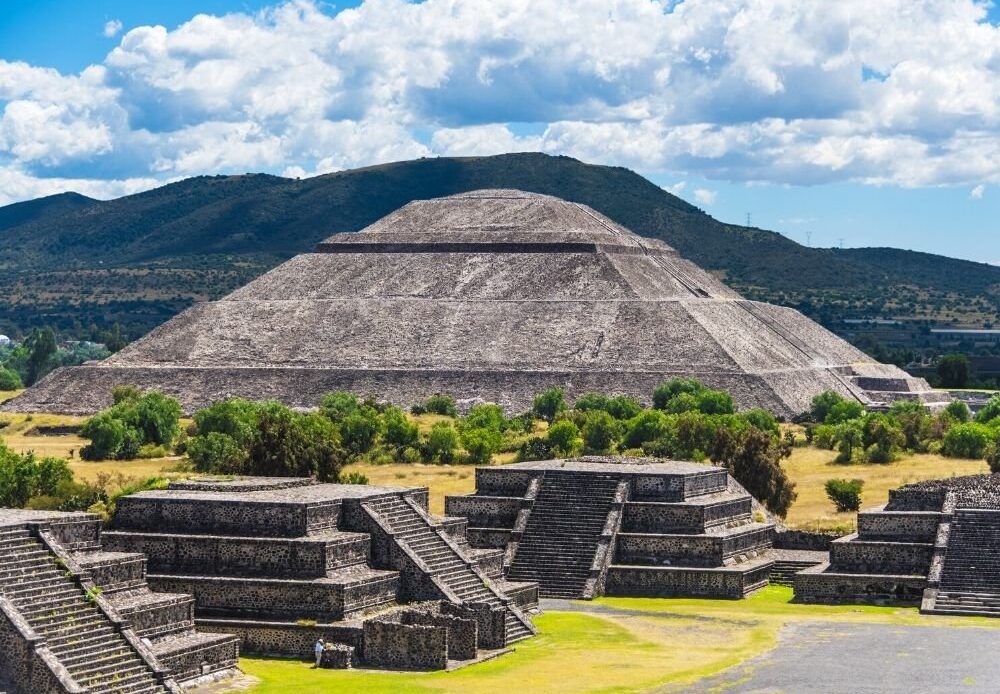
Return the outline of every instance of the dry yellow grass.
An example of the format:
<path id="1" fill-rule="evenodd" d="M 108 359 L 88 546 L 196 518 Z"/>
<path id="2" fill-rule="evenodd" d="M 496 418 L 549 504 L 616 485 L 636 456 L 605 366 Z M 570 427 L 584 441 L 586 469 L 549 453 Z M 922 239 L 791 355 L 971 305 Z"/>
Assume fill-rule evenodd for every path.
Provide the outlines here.
<path id="1" fill-rule="evenodd" d="M 360 472 L 366 476 L 371 484 L 387 486 L 418 487 L 428 487 L 430 491 L 429 506 L 432 513 L 444 514 L 444 496 L 466 494 L 475 490 L 475 467 L 465 465 L 433 465 L 419 464 L 395 464 L 385 465 L 353 464 L 346 467 L 345 473 Z"/>
<path id="2" fill-rule="evenodd" d="M 792 456 L 783 465 L 796 485 L 798 496 L 786 519 L 789 525 L 796 528 L 814 530 L 827 529 L 851 532 L 856 528 L 856 513 L 836 513 L 824 490 L 825 481 L 832 478 L 863 479 L 865 484 L 862 494 L 862 509 L 887 503 L 889 490 L 905 484 L 922 480 L 985 473 L 989 471 L 985 461 L 962 460 L 927 454 L 908 455 L 891 464 L 862 464 L 844 465 L 835 463 L 836 452 L 808 447 L 794 448 Z"/>
<path id="3" fill-rule="evenodd" d="M 0 403 L 10 399 L 23 392 L 22 390 L 6 391 L 0 390 Z"/>

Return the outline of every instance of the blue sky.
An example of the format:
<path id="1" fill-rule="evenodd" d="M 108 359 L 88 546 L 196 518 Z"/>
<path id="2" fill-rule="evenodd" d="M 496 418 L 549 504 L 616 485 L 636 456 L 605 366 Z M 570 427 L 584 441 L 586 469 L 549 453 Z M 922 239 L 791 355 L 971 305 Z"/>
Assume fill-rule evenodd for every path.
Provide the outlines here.
<path id="1" fill-rule="evenodd" d="M 105 199 L 197 174 L 265 171 L 286 175 L 308 175 L 397 159 L 537 150 L 632 168 L 722 220 L 773 229 L 813 246 L 894 246 L 1000 263 L 1000 11 L 982 0 L 852 0 L 819 6 L 787 0 L 689 0 L 661 5 L 643 0 L 555 0 L 530 7 L 514 0 L 337 3 L 234 0 L 89 0 L 7 0 L 0 10 L 0 204 L 72 188 Z"/>

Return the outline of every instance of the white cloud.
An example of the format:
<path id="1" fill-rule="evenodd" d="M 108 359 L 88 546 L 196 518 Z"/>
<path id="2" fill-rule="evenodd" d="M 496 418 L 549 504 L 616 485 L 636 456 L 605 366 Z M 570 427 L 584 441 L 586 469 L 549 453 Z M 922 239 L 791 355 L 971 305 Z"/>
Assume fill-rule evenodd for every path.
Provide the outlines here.
<path id="1" fill-rule="evenodd" d="M 679 181 L 679 182 L 666 186 L 662 186 L 664 190 L 676 196 L 680 196 L 684 190 L 687 186 L 687 181 Z"/>
<path id="2" fill-rule="evenodd" d="M 985 187 L 983 184 L 979 184 L 972 188 L 969 194 L 969 199 L 974 200 L 980 200 L 984 197 Z"/>
<path id="3" fill-rule="evenodd" d="M 710 205 L 714 203 L 718 192 L 702 188 L 694 189 L 694 197 L 697 202 L 704 205 Z"/>
<path id="4" fill-rule="evenodd" d="M 112 38 L 119 34 L 123 27 L 123 23 L 117 19 L 106 21 L 103 28 L 103 35 L 108 38 Z"/>
<path id="5" fill-rule="evenodd" d="M 109 21 L 104 32 L 120 40 L 103 62 L 75 75 L 0 59 L 0 165 L 36 179 L 115 181 L 259 170 L 304 175 L 391 160 L 432 155 L 478 155 L 534 149 L 652 172 L 732 181 L 807 184 L 841 181 L 907 186 L 1000 184 L 1000 28 L 985 21 L 985 5 L 978 0 L 845 0 L 834 7 L 796 0 L 693 0 L 664 4 L 642 0 L 460 0 L 411 3 L 404 0 L 372 0 L 336 13 L 317 1 L 291 0 L 253 14 L 199 15 L 174 29 L 140 25 L 121 35 L 121 21 Z M 515 123 L 541 123 L 524 135 Z"/>

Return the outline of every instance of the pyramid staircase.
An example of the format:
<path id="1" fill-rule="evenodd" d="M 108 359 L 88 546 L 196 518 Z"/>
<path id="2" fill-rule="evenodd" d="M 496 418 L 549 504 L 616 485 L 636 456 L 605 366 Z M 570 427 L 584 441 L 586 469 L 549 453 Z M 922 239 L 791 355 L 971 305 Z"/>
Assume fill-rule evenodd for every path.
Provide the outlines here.
<path id="1" fill-rule="evenodd" d="M 102 607 L 96 603 L 96 591 L 86 591 L 59 561 L 59 557 L 49 549 L 26 528 L 0 529 L 0 590 L 36 634 L 40 636 L 58 661 L 77 685 L 89 691 L 117 694 L 149 694 L 169 691 L 160 681 L 147 659 L 124 636 Z"/>
<path id="2" fill-rule="evenodd" d="M 508 573 L 510 580 L 537 582 L 542 596 L 573 599 L 593 596 L 593 583 L 588 587 L 588 581 L 592 578 L 595 559 L 621 484 L 617 478 L 572 472 L 546 471 Z"/>
<path id="3" fill-rule="evenodd" d="M 1000 616 L 1000 511 L 980 509 L 955 509 L 952 516 L 950 532 L 940 580 L 940 586 L 933 609 L 933 613 L 991 616 Z"/>
<path id="4" fill-rule="evenodd" d="M 368 500 L 362 504 L 368 511 L 377 515 L 392 532 L 393 538 L 400 544 L 410 549 L 430 570 L 430 574 L 438 580 L 463 603 L 484 603 L 493 608 L 505 607 L 505 641 L 508 645 L 533 635 L 534 631 L 526 617 L 514 606 L 504 601 L 491 586 L 489 579 L 469 560 L 453 542 L 446 540 L 442 533 L 425 514 L 419 511 L 417 507 L 397 495 Z"/>

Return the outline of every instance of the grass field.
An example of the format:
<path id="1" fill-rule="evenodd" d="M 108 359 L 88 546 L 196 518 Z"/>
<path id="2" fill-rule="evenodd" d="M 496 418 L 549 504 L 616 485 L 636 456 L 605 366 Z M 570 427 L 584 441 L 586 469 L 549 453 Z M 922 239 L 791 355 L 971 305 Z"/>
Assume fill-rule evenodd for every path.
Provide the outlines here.
<path id="1" fill-rule="evenodd" d="M 862 497 L 862 509 L 887 503 L 889 490 L 916 481 L 954 476 L 989 473 L 986 461 L 963 460 L 928 454 L 908 455 L 891 464 L 858 464 L 846 465 L 835 463 L 836 452 L 809 447 L 794 448 L 791 458 L 784 462 L 784 467 L 796 485 L 798 496 L 786 519 L 790 526 L 801 529 L 852 532 L 856 527 L 856 516 L 853 512 L 837 513 L 825 493 L 824 486 L 827 480 L 833 478 L 857 478 L 865 481 Z"/>
<path id="2" fill-rule="evenodd" d="M 689 683 L 722 671 L 774 647 L 782 627 L 793 622 L 812 621 L 915 625 L 1000 627 L 996 620 L 921 616 L 915 608 L 800 605 L 790 603 L 791 589 L 773 586 L 744 601 L 685 599 L 652 599 L 606 598 L 594 601 L 594 607 L 615 610 L 606 614 L 548 612 L 535 618 L 541 636 L 517 645 L 515 653 L 449 673 L 403 673 L 315 670 L 307 663 L 289 659 L 240 658 L 243 670 L 261 681 L 246 691 L 263 694 L 293 691 L 302 694 L 365 692 L 369 694 L 387 694 L 395 692 L 485 694 L 508 691 L 547 694 L 558 692 L 620 692 L 643 691 L 665 685 Z"/>
<path id="3" fill-rule="evenodd" d="M 796 447 L 784 465 L 797 487 L 798 497 L 787 518 L 788 525 L 801 529 L 852 532 L 856 523 L 855 513 L 836 513 L 824 490 L 825 481 L 832 478 L 857 478 L 864 479 L 863 508 L 887 502 L 889 490 L 907 483 L 921 480 L 989 472 L 985 461 L 960 460 L 925 454 L 905 456 L 895 463 L 883 465 L 873 464 L 841 465 L 834 462 L 836 452 L 807 447 Z M 79 460 L 79 450 L 87 442 L 75 435 L 46 436 L 33 431 L 37 426 L 79 424 L 84 418 L 45 414 L 5 414 L 0 417 L 8 425 L 0 430 L 0 436 L 15 452 L 33 450 L 40 455 L 71 457 L 71 467 L 80 478 L 93 481 L 99 473 L 121 473 L 129 476 L 146 477 L 167 472 L 179 462 L 177 457 L 147 460 L 90 462 Z M 345 472 L 359 472 L 367 476 L 372 484 L 390 486 L 429 487 L 431 513 L 444 513 L 444 496 L 471 493 L 475 488 L 475 467 L 463 465 L 397 464 L 381 465 L 355 464 L 346 467 Z M 421 431 L 427 431 L 435 422 L 448 419 L 437 415 L 422 415 L 416 419 Z M 514 453 L 495 455 L 495 464 L 513 462 Z"/>

